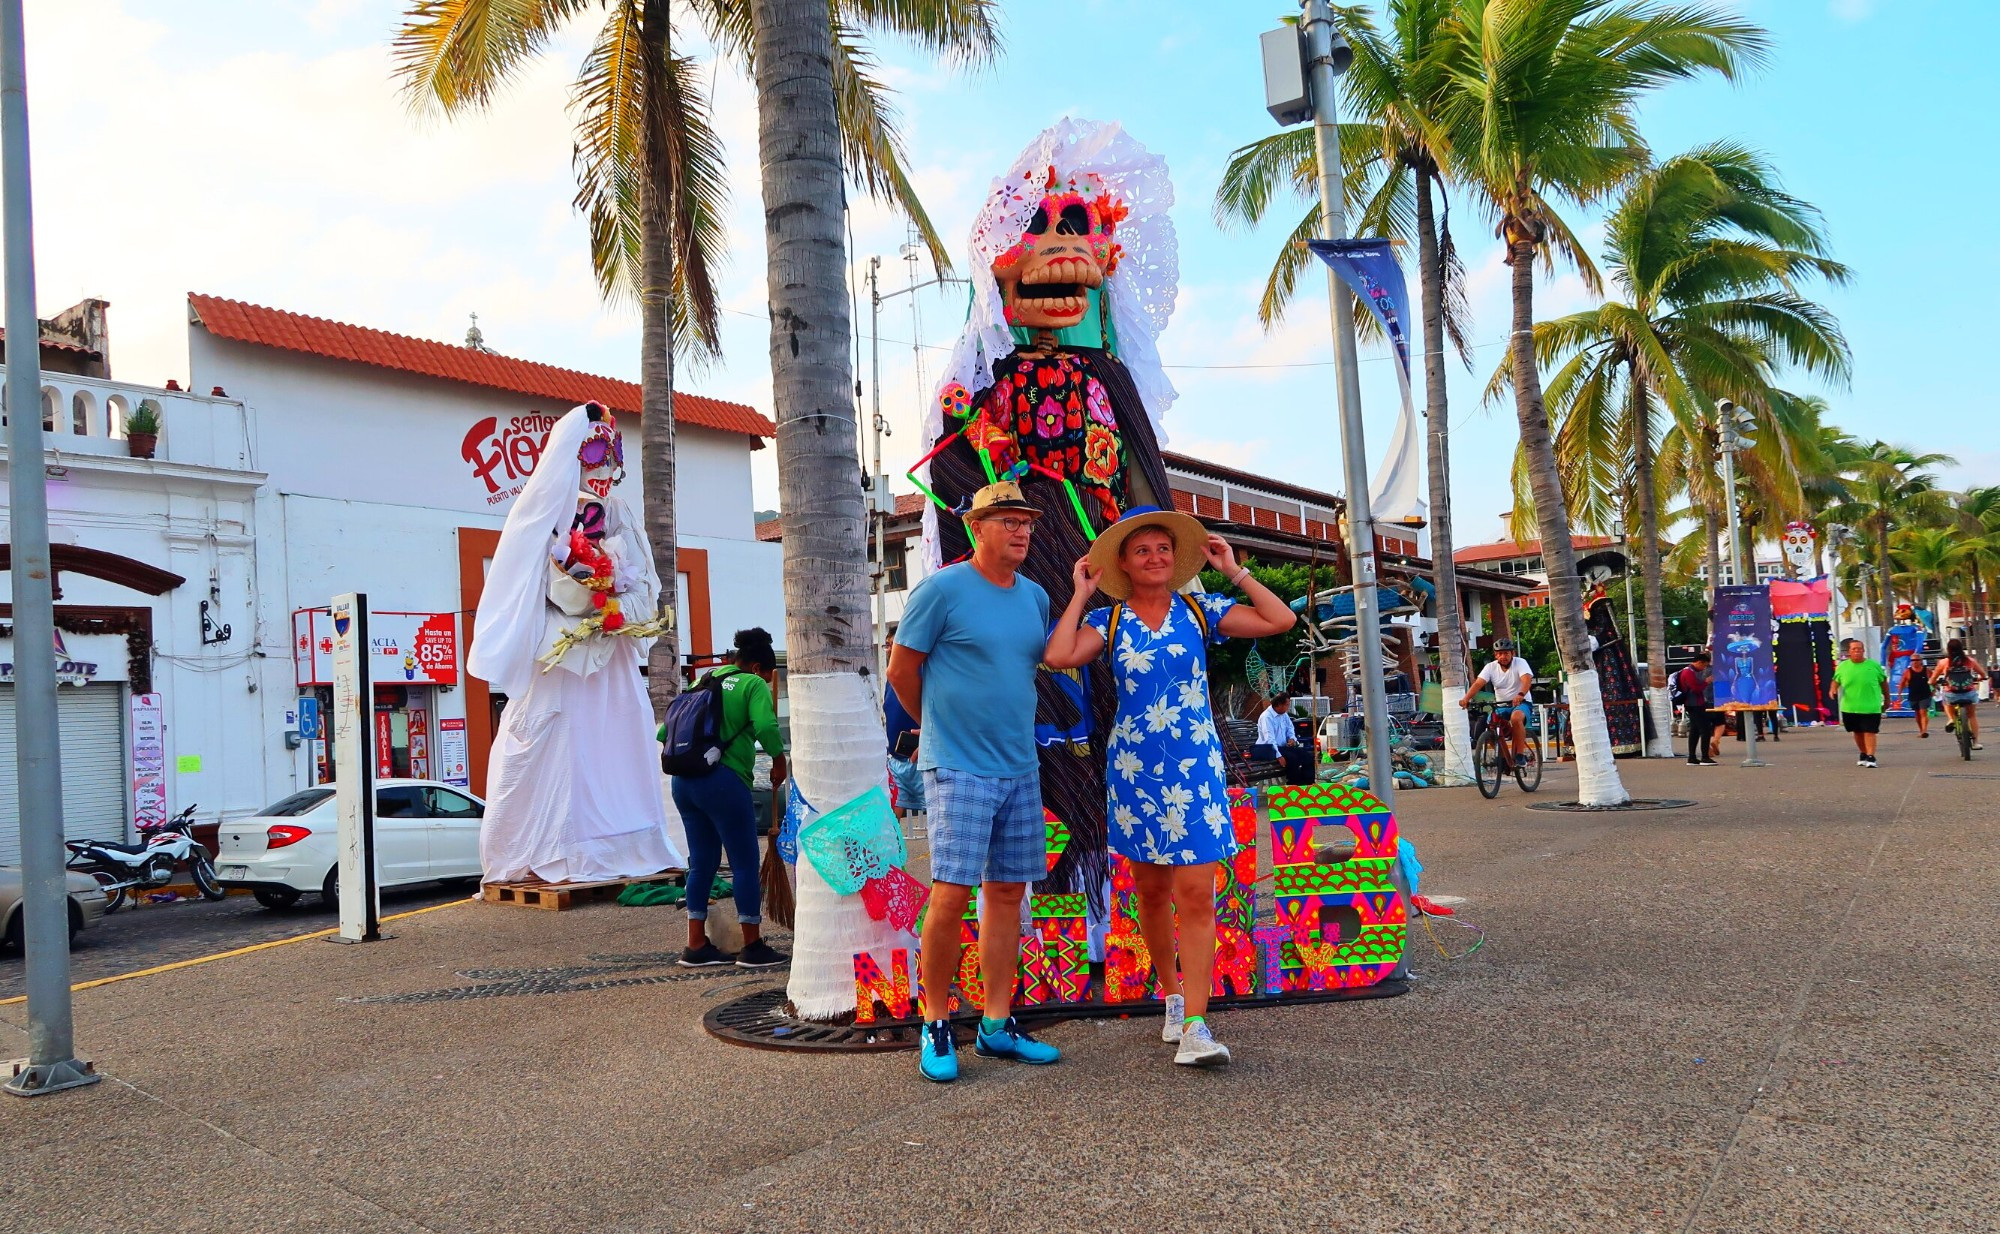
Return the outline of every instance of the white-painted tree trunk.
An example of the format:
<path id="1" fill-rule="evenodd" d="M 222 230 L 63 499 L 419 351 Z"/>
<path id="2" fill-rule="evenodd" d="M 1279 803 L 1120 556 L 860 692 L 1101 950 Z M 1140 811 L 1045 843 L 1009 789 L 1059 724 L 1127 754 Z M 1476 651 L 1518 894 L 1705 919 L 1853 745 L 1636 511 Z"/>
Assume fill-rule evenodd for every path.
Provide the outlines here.
<path id="1" fill-rule="evenodd" d="M 1471 784 L 1474 779 L 1470 718 L 1465 709 L 1459 707 L 1457 697 L 1447 695 L 1443 701 L 1444 748 L 1441 752 L 1443 771 L 1439 784 L 1455 786 Z"/>
<path id="2" fill-rule="evenodd" d="M 831 810 L 882 784 L 887 770 L 874 692 L 867 679 L 852 672 L 789 677 L 792 724 L 792 772 L 803 798 L 819 811 Z M 914 974 L 915 938 L 867 915 L 861 897 L 837 895 L 802 854 L 796 868 L 796 936 L 788 992 L 797 1014 L 809 1018 L 833 1018 L 855 1009 L 853 955 L 871 950 L 886 973 L 893 948 L 909 948 Z"/>
<path id="3" fill-rule="evenodd" d="M 1609 738 L 1599 677 L 1595 670 L 1569 673 L 1566 682 L 1578 776 L 1578 801 L 1588 806 L 1615 806 L 1628 802 L 1630 797 L 1619 775 Z"/>
<path id="4" fill-rule="evenodd" d="M 1654 735 L 1647 748 L 1647 756 L 1653 758 L 1672 758 L 1676 753 L 1672 730 L 1672 705 L 1670 689 L 1664 687 L 1646 689 L 1646 701 L 1653 720 Z"/>

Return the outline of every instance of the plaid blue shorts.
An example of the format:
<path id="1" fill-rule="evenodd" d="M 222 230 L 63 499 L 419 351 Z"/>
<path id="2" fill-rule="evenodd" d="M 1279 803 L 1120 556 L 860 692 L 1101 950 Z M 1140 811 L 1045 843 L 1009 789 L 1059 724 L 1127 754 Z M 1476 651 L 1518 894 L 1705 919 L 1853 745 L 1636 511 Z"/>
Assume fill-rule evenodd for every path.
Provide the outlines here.
<path id="1" fill-rule="evenodd" d="M 985 882 L 1031 883 L 1047 876 L 1046 840 L 1038 770 L 1018 777 L 997 778 L 941 767 L 924 772 L 931 846 L 932 880 L 972 887 Z"/>

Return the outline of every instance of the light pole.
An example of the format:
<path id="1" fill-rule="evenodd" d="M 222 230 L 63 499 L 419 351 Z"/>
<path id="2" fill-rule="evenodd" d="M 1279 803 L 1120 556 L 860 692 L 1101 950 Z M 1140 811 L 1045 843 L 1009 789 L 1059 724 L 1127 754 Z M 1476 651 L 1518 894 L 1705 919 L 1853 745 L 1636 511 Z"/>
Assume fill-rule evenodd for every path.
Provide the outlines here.
<path id="1" fill-rule="evenodd" d="M 1745 556 L 1736 492 L 1734 460 L 1738 451 L 1755 445 L 1754 438 L 1747 435 L 1755 430 L 1754 414 L 1726 399 L 1719 399 L 1716 403 L 1719 432 L 1719 448 L 1723 469 L 1724 492 L 1732 574 L 1737 585 L 1755 585 L 1755 562 L 1749 564 L 1750 583 L 1744 580 Z M 1761 767 L 1770 765 L 1758 758 L 1758 728 L 1751 718 L 1738 712 L 1748 750 L 1741 766 Z"/>
<path id="2" fill-rule="evenodd" d="M 1370 792 L 1393 809 L 1395 783 L 1389 748 L 1376 572 L 1374 520 L 1372 516 L 1351 299 L 1332 268 L 1327 273 L 1338 378 L 1337 390 L 1346 505 L 1347 550 L 1354 593 Z M 1339 151 L 1335 79 L 1352 61 L 1352 51 L 1335 30 L 1328 0 L 1303 0 L 1305 57 L 1319 175 L 1322 239 L 1346 239 L 1343 174 Z"/>
<path id="3" fill-rule="evenodd" d="M 882 412 L 879 319 L 884 301 L 934 286 L 964 284 L 969 281 L 942 275 L 920 283 L 913 281 L 903 289 L 882 293 L 879 289 L 880 256 L 870 256 L 867 280 L 871 297 L 872 471 L 871 515 L 874 527 L 875 567 L 872 578 L 875 627 L 876 680 L 878 692 L 886 688 L 886 524 L 894 515 L 894 503 L 890 498 L 882 461 L 882 438 L 893 433 Z M 921 345 L 921 340 L 913 340 L 913 346 Z"/>
<path id="4" fill-rule="evenodd" d="M 10 482 L 16 757 L 29 1041 L 28 1064 L 4 1084 L 8 1092 L 29 1097 L 96 1082 L 100 1077 L 74 1055 L 55 667 L 52 578 L 40 409 L 39 326 L 35 308 L 31 182 L 22 0 L 0 0 L 0 198 L 4 199 L 5 326 L 13 344 L 6 357 L 7 402 L 13 408 L 7 430 Z"/>

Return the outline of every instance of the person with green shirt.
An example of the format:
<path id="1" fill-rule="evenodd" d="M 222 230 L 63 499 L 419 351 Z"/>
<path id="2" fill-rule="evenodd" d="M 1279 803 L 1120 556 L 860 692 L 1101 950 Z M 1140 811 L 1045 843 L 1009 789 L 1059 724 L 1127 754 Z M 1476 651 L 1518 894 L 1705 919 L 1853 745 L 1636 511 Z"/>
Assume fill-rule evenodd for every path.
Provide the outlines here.
<path id="1" fill-rule="evenodd" d="M 776 668 L 772 636 L 760 627 L 735 632 L 733 666 L 715 669 L 708 676 L 720 685 L 721 764 L 704 776 L 671 776 L 671 796 L 683 820 L 690 854 L 686 886 L 688 943 L 678 962 L 681 967 L 701 967 L 734 964 L 746 968 L 768 968 L 788 963 L 789 957 L 762 941 L 759 830 L 751 790 L 756 750 L 760 746 L 772 759 L 771 781 L 775 792 L 787 776 L 787 763 L 770 685 Z M 705 925 L 713 883 L 725 850 L 731 866 L 733 896 L 745 943 L 740 953 L 733 958 L 709 941 Z"/>
<path id="2" fill-rule="evenodd" d="M 1851 640 L 1845 644 L 1846 658 L 1835 667 L 1833 689 L 1840 711 L 1844 728 L 1853 735 L 1858 751 L 1857 766 L 1874 769 L 1877 765 L 1876 746 L 1887 693 L 1887 672 L 1881 663 L 1868 658 L 1860 640 Z"/>

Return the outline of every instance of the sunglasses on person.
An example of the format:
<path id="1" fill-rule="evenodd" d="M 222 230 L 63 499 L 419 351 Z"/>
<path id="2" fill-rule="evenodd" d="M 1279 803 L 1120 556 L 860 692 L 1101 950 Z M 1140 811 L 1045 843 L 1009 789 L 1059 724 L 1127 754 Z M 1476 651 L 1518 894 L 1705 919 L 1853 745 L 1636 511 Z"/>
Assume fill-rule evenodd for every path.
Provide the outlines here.
<path id="1" fill-rule="evenodd" d="M 579 451 L 579 460 L 586 468 L 603 466 L 608 463 L 623 467 L 622 437 L 614 435 L 594 435 L 583 443 Z"/>

